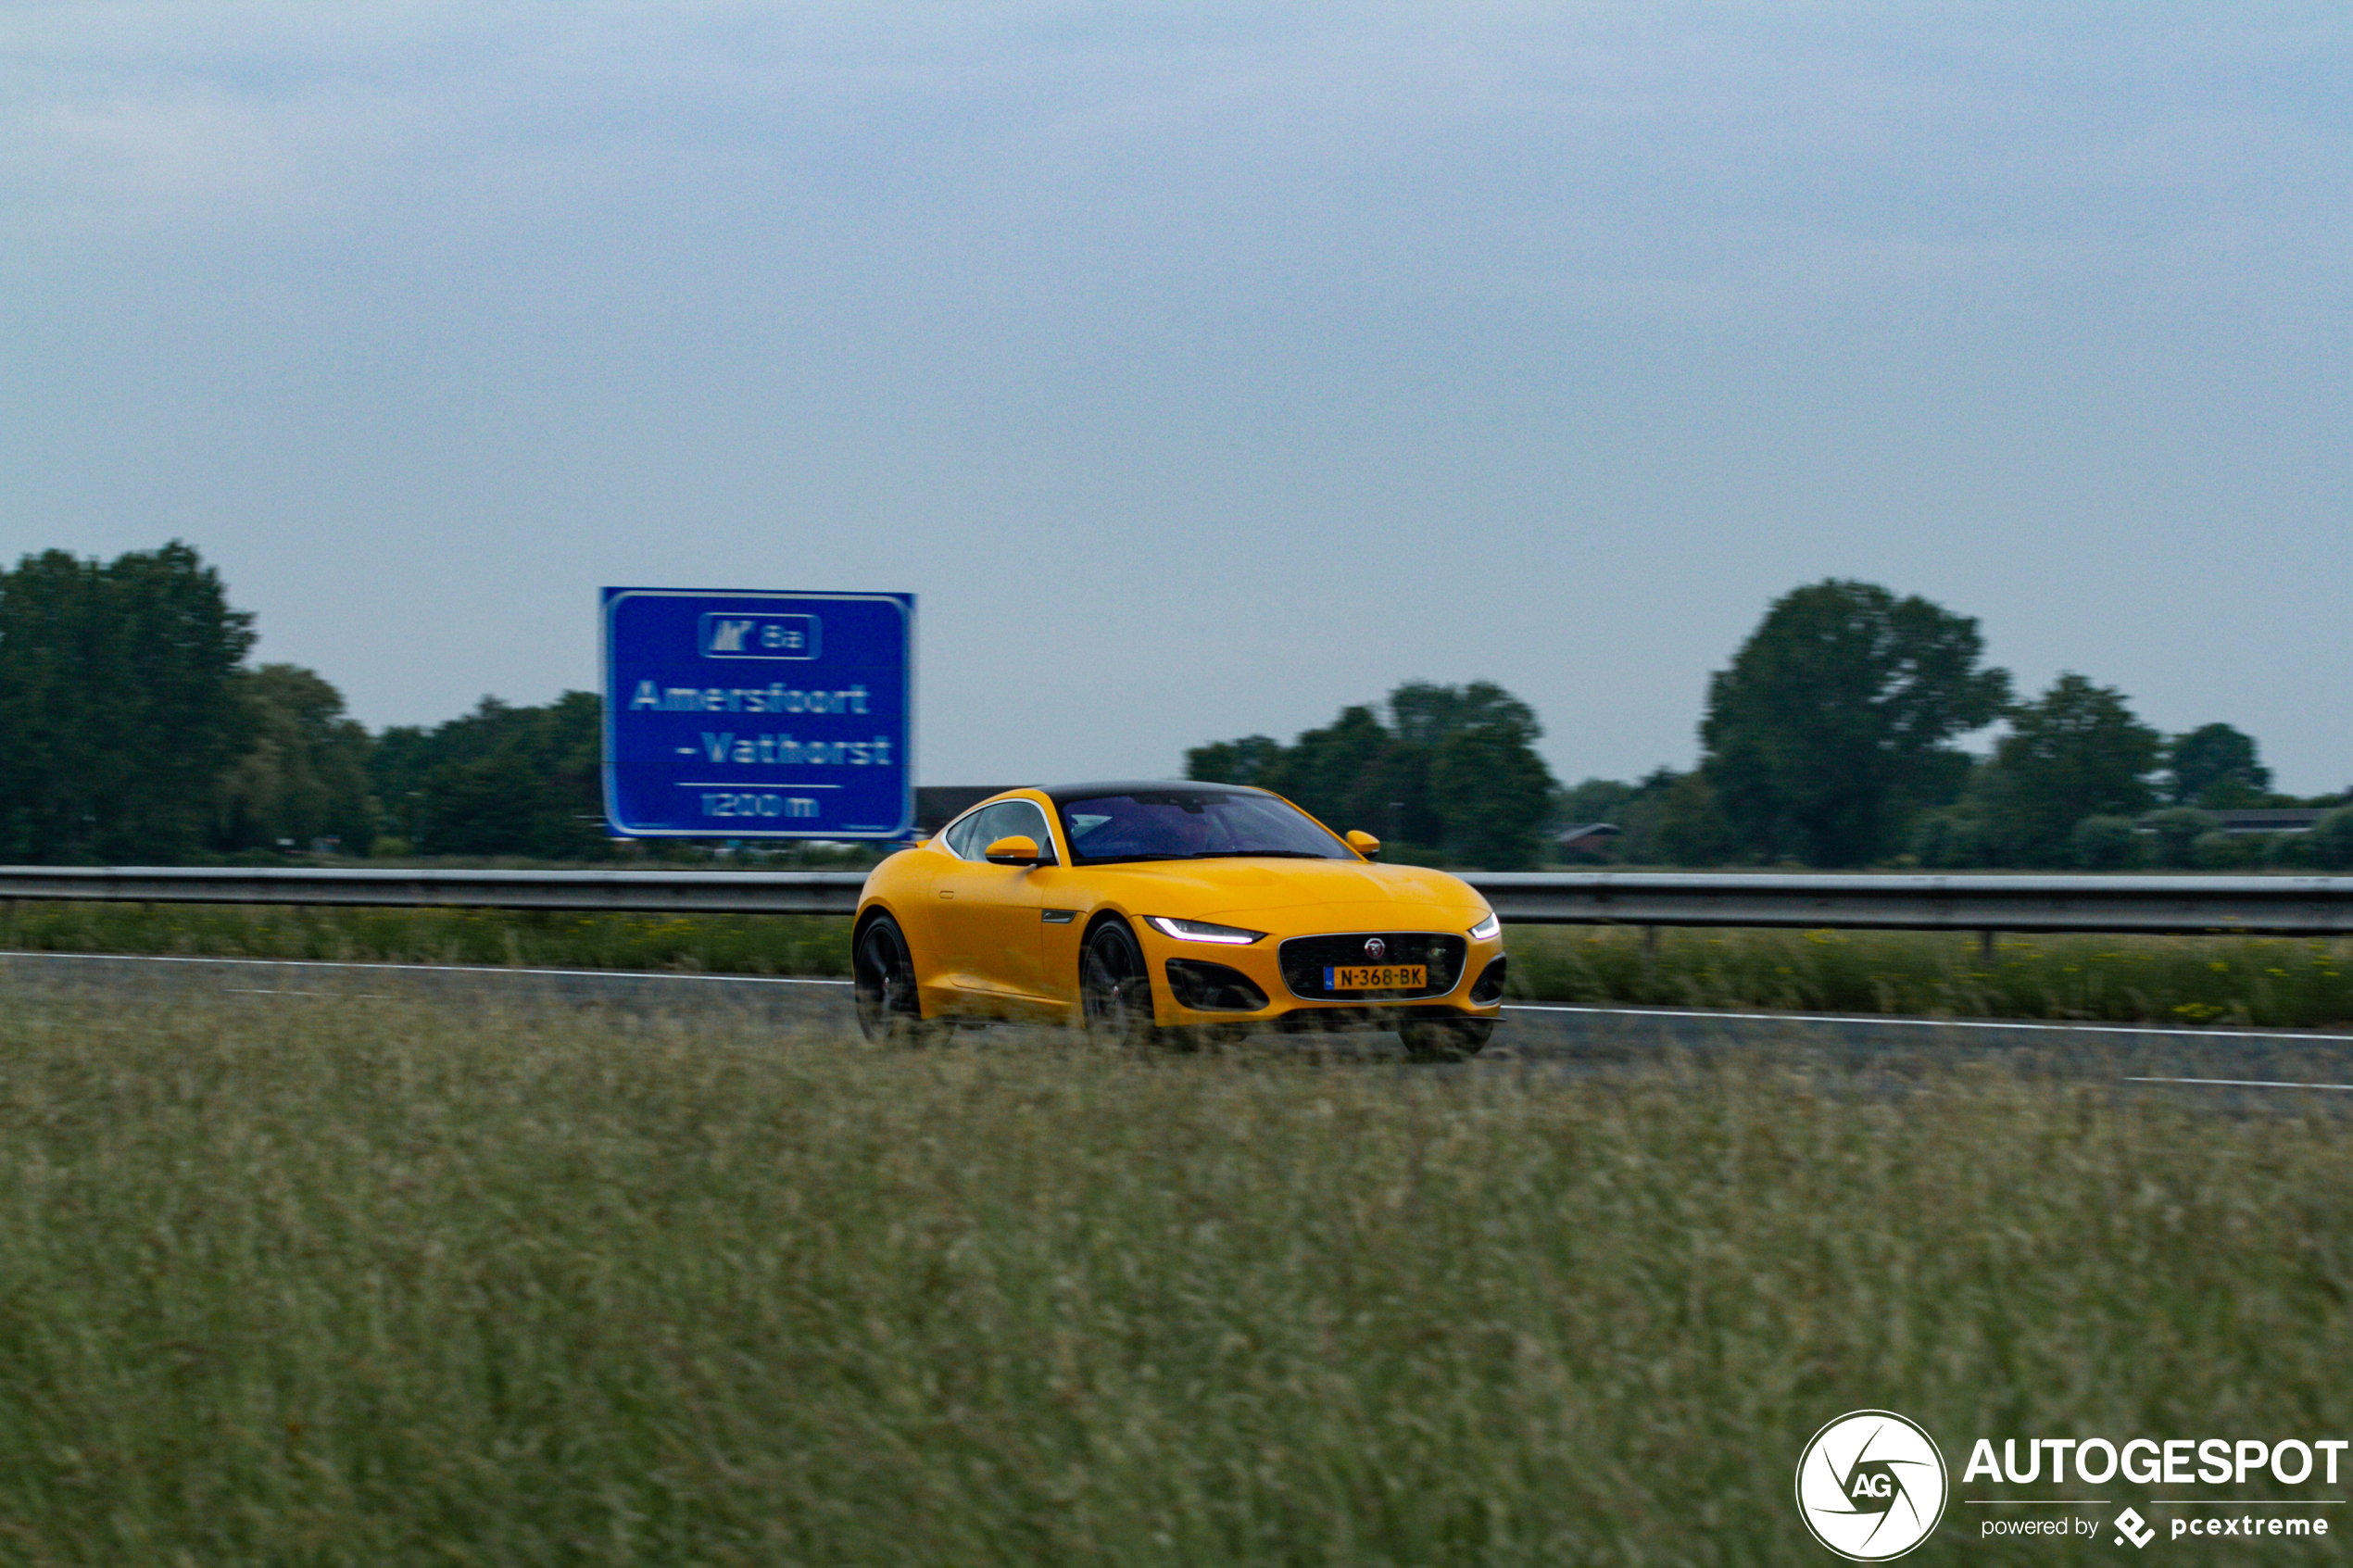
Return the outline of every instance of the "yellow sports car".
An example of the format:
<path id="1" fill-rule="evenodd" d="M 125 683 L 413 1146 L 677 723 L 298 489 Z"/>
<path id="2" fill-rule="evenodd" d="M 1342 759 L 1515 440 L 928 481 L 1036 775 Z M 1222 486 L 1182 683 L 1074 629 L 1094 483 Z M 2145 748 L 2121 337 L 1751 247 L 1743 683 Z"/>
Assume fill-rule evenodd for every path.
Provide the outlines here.
<path id="1" fill-rule="evenodd" d="M 1466 1057 L 1485 1045 L 1500 1011 L 1506 965 L 1497 917 L 1473 887 L 1439 871 L 1376 863 L 1379 842 L 1360 832 L 1340 836 L 1277 795 L 1249 786 L 1148 781 L 1010 790 L 971 809 L 925 843 L 888 857 L 866 879 L 851 939 L 858 1021 L 869 1039 L 915 1041 L 957 1021 L 1061 1022 L 1110 1043 L 1190 1042 L 1208 1033 L 1234 1038 L 1255 1028 L 1396 1030 L 1415 1056 L 1441 1060 Z"/>

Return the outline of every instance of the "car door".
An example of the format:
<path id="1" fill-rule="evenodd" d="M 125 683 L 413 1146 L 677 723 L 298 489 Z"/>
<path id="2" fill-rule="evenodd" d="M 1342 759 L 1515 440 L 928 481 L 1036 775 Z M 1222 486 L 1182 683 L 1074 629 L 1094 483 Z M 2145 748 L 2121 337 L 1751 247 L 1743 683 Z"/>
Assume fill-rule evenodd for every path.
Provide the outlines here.
<path id="1" fill-rule="evenodd" d="M 1036 1001 L 1041 991 L 1041 895 L 1036 868 L 988 864 L 983 854 L 988 843 L 1018 834 L 1035 839 L 1050 864 L 1055 850 L 1040 808 L 1029 801 L 1007 801 L 986 808 L 950 835 L 950 845 L 959 858 L 936 876 L 929 904 L 943 978 L 984 1012 L 1001 1013 Z"/>

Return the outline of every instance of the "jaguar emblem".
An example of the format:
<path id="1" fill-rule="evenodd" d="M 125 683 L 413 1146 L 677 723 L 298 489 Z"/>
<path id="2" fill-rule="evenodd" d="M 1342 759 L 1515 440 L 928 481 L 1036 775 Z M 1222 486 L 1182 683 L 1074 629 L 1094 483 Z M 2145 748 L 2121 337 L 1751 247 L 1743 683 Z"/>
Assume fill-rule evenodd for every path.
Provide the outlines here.
<path id="1" fill-rule="evenodd" d="M 1387 946 L 1382 937 L 1375 936 L 1366 939 L 1364 946 L 1364 951 L 1366 958 L 1377 962 L 1386 957 Z"/>

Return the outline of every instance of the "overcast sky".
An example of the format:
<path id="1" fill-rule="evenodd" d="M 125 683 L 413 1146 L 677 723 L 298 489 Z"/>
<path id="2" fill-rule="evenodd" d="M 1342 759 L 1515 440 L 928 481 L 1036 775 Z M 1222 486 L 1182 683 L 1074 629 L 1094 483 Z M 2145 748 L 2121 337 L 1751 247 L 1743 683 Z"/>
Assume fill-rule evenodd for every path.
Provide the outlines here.
<path id="1" fill-rule="evenodd" d="M 1287 737 L 1407 679 L 1495 679 L 1536 706 L 1563 779 L 1692 763 L 1704 686 L 1779 593 L 1831 574 L 1878 582 L 1981 618 L 1993 657 L 2034 691 L 2065 668 L 2121 687 L 2159 728 L 2237 723 L 2298 793 L 2353 783 L 2353 11 L 2341 5 L 1735 6 L 802 4 L 0 2 L 0 548 L 109 555 L 184 536 L 259 617 L 262 658 L 316 667 L 371 725 L 451 718 L 486 692 L 526 702 L 595 684 L 599 584 L 913 591 L 921 596 L 919 774 L 930 784 L 1176 772 L 1185 746 L 1258 731 Z"/>

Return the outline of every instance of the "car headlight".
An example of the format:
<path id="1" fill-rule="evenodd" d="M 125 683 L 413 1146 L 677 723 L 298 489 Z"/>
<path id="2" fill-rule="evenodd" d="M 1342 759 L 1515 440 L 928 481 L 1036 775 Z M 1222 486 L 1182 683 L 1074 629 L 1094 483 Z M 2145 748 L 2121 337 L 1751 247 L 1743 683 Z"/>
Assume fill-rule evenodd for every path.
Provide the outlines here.
<path id="1" fill-rule="evenodd" d="M 1202 922 L 1167 917 L 1151 916 L 1146 918 L 1151 925 L 1165 935 L 1181 940 L 1236 946 L 1252 944 L 1263 938 L 1265 933 Z"/>
<path id="2" fill-rule="evenodd" d="M 1469 930 L 1468 935 L 1471 939 L 1481 941 L 1494 939 L 1500 935 L 1501 926 L 1499 917 L 1491 911 L 1486 917 Z"/>

